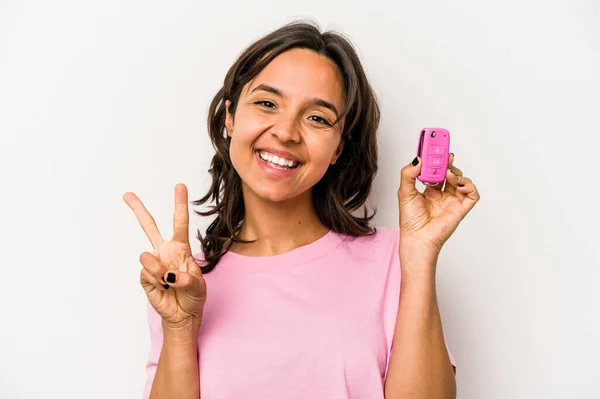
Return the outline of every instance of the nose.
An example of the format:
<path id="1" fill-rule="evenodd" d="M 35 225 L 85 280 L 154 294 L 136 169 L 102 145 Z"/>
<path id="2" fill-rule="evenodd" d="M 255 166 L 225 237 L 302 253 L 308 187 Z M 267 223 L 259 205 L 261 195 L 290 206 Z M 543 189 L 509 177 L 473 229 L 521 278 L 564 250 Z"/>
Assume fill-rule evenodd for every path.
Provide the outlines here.
<path id="1" fill-rule="evenodd" d="M 300 134 L 299 127 L 297 122 L 297 118 L 293 115 L 281 115 L 271 129 L 271 133 L 276 136 L 283 143 L 292 142 L 297 144 L 300 140 Z"/>

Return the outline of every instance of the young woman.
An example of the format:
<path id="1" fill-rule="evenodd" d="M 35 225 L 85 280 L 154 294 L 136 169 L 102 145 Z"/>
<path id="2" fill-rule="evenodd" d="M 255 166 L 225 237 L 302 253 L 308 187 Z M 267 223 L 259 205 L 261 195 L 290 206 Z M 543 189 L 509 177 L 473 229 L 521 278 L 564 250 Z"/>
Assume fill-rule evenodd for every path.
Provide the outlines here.
<path id="1" fill-rule="evenodd" d="M 356 215 L 369 195 L 377 167 L 376 133 L 380 110 L 354 48 L 341 35 L 304 23 L 291 23 L 271 33 L 249 46 L 232 66 L 210 107 L 207 127 L 216 152 L 211 164 L 212 184 L 207 195 L 193 204 L 215 203 L 204 215 L 216 217 L 201 239 L 202 252 L 193 256 L 188 238 L 189 221 L 187 187 L 181 183 L 175 187 L 174 237 L 164 241 L 151 215 L 133 192 L 123 195 L 151 241 L 154 251 L 141 253 L 141 283 L 147 295 L 152 347 L 147 365 L 148 379 L 144 398 L 260 399 L 321 398 L 455 398 L 454 360 L 446 347 L 435 291 L 436 262 L 442 246 L 480 198 L 475 185 L 453 164 L 454 156 L 450 157 L 445 185 L 427 187 L 422 194 L 414 186 L 421 167 L 419 157 L 402 168 L 398 196 L 400 221 L 398 230 L 370 227 L 371 214 Z"/>

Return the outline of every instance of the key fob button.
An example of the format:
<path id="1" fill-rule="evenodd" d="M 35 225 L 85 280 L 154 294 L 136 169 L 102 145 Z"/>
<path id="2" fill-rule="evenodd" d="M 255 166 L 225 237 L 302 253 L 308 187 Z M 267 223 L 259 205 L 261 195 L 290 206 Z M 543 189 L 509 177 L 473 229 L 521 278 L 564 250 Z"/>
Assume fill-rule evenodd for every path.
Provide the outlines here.
<path id="1" fill-rule="evenodd" d="M 445 147 L 441 146 L 434 145 L 430 147 L 429 155 L 437 155 L 442 156 L 443 154 L 444 148 Z"/>
<path id="2" fill-rule="evenodd" d="M 443 159 L 442 157 L 431 157 L 429 161 L 429 166 L 432 167 L 436 167 L 440 168 L 442 167 Z"/>

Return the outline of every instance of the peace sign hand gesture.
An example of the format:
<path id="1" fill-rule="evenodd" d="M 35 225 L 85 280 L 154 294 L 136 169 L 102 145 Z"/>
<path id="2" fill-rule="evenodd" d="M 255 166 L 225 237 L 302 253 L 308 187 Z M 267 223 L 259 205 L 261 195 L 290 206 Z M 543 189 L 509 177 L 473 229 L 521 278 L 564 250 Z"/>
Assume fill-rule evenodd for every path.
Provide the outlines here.
<path id="1" fill-rule="evenodd" d="M 163 325 L 175 328 L 186 326 L 190 323 L 196 323 L 199 327 L 206 298 L 206 284 L 200 269 L 193 257 L 188 237 L 189 225 L 189 219 L 187 187 L 183 184 L 178 184 L 175 188 L 175 208 L 173 226 L 173 238 L 169 241 L 164 241 L 153 218 L 139 199 L 134 193 L 128 192 L 123 195 L 123 199 L 133 211 L 147 236 L 151 242 L 155 253 L 143 252 L 140 257 L 140 261 L 143 266 L 141 271 L 140 282 L 151 304 L 163 320 Z"/>

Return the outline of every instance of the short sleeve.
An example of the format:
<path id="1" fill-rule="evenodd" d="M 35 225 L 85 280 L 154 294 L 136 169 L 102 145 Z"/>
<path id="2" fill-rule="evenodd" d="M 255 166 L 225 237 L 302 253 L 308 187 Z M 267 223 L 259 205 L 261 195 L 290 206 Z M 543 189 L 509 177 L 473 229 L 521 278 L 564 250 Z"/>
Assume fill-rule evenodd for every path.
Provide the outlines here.
<path id="1" fill-rule="evenodd" d="M 150 332 L 150 349 L 146 365 L 147 378 L 142 399 L 149 399 L 151 389 L 154 379 L 163 343 L 163 332 L 161 318 L 149 302 L 147 302 L 147 315 Z"/>
<path id="2" fill-rule="evenodd" d="M 449 359 L 453 368 L 454 375 L 456 375 L 456 363 L 455 359 L 449 349 L 446 339 L 445 334 L 444 333 L 444 340 L 448 353 Z"/>

